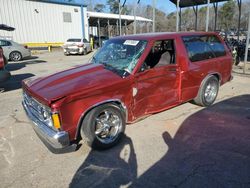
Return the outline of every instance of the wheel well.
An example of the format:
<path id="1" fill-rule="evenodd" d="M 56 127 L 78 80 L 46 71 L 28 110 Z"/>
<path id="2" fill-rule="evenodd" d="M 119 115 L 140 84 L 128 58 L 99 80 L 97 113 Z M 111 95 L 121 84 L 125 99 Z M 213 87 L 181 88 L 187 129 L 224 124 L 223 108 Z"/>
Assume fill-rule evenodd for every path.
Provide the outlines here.
<path id="1" fill-rule="evenodd" d="M 124 115 L 126 121 L 126 110 L 123 105 L 120 101 L 107 101 L 109 102 L 100 103 L 102 104 L 95 105 L 88 109 L 84 112 L 83 113 L 81 116 L 77 126 L 77 129 L 75 137 L 76 140 L 80 140 L 81 138 L 80 130 L 81 130 L 82 123 L 87 114 L 93 109 L 102 105 L 109 104 L 113 104 L 117 106 L 121 109 L 122 115 Z"/>
<path id="2" fill-rule="evenodd" d="M 213 74 L 211 75 L 213 75 L 217 78 L 220 83 L 221 80 L 220 75 L 217 73 Z"/>

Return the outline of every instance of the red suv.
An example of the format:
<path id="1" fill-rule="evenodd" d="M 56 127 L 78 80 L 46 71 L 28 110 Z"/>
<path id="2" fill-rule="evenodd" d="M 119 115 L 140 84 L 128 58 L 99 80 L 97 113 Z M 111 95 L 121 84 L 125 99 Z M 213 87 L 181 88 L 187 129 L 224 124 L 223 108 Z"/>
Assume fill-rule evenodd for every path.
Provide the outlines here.
<path id="1" fill-rule="evenodd" d="M 142 117 L 168 109 L 188 101 L 193 101 L 200 106 L 208 106 L 213 104 L 219 91 L 219 87 L 232 79 L 231 73 L 233 60 L 230 52 L 223 40 L 216 33 L 194 32 L 188 33 L 153 33 L 118 37 L 108 40 L 104 45 L 93 57 L 88 64 L 51 75 L 47 77 L 23 80 L 23 90 L 24 96 L 23 105 L 29 118 L 33 121 L 35 130 L 40 137 L 51 146 L 55 148 L 63 148 L 83 137 L 92 148 L 108 148 L 117 143 L 124 133 L 125 125 L 133 122 Z"/>

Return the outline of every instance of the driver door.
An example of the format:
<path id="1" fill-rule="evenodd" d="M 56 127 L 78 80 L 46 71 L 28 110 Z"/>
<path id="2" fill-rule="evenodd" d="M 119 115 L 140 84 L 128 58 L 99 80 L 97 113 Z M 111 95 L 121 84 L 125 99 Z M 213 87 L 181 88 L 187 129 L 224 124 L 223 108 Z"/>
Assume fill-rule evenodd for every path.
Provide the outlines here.
<path id="1" fill-rule="evenodd" d="M 175 61 L 175 55 L 174 40 L 165 40 L 163 41 L 156 41 L 150 53 L 146 59 L 140 72 L 136 73 L 135 77 L 136 81 L 135 88 L 133 88 L 134 102 L 134 114 L 136 118 L 151 113 L 166 109 L 168 107 L 177 103 L 178 103 L 179 99 L 178 91 L 179 85 L 179 79 L 180 71 L 178 65 Z M 168 43 L 168 47 L 163 47 L 164 41 Z M 171 53 L 169 58 L 166 54 Z"/>

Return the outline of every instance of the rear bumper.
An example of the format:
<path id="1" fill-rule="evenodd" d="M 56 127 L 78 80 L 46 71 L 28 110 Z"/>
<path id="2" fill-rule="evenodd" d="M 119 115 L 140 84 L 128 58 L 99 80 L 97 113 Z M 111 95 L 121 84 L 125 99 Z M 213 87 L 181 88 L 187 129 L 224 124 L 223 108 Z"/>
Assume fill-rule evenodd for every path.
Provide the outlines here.
<path id="1" fill-rule="evenodd" d="M 23 100 L 22 104 L 28 117 L 32 122 L 33 128 L 37 134 L 44 143 L 50 150 L 52 146 L 52 149 L 61 149 L 65 148 L 70 145 L 70 142 L 68 133 L 64 131 L 58 131 L 58 132 L 53 130 L 46 125 L 35 117 L 32 113 L 27 106 Z"/>

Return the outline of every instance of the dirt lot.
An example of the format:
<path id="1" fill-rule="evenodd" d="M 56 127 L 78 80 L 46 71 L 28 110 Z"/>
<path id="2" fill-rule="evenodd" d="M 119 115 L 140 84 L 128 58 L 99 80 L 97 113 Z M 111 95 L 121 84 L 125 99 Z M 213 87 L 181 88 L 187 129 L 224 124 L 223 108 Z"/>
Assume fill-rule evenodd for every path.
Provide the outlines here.
<path id="1" fill-rule="evenodd" d="M 12 77 L 4 86 L 6 91 L 0 94 L 0 187 L 82 187 L 86 188 L 91 187 L 213 187 L 250 187 L 250 83 L 250 78 L 236 75 L 233 81 L 221 87 L 216 104 L 208 108 L 203 108 L 187 103 L 164 112 L 153 115 L 137 123 L 126 126 L 126 137 L 118 146 L 106 151 L 93 151 L 87 146 L 83 144 L 77 151 L 63 154 L 52 154 L 41 142 L 33 130 L 21 106 L 22 96 L 20 81 L 25 78 L 32 76 L 42 76 L 85 63 L 92 54 L 85 56 L 64 56 L 61 51 L 56 52 L 39 54 L 31 59 L 16 63 L 10 62 L 7 68 L 12 72 Z"/>

